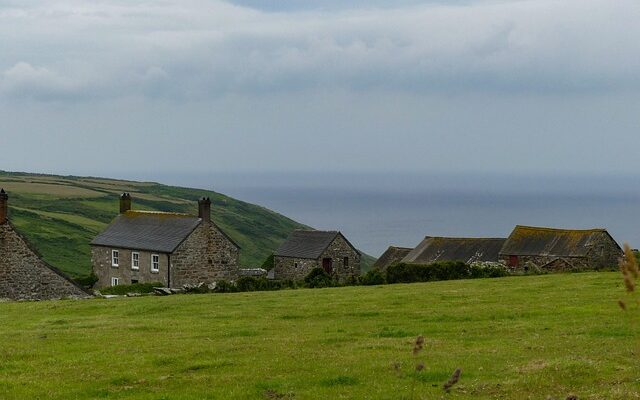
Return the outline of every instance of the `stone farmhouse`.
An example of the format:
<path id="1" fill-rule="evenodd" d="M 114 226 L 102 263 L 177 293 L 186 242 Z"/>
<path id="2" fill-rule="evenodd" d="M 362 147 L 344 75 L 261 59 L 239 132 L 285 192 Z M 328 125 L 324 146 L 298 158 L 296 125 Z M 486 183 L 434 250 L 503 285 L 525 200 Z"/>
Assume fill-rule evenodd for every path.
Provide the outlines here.
<path id="1" fill-rule="evenodd" d="M 65 298 L 83 298 L 90 297 L 88 293 L 58 270 L 44 261 L 23 236 L 19 234 L 9 220 L 8 209 L 8 194 L 2 189 L 0 193 L 0 298 L 16 300 L 45 300 Z"/>
<path id="2" fill-rule="evenodd" d="M 361 254 L 340 232 L 335 231 L 295 230 L 274 254 L 273 278 L 280 280 L 302 280 L 312 269 L 320 267 L 339 280 L 343 281 L 350 277 L 360 276 L 360 262 Z"/>
<path id="3" fill-rule="evenodd" d="M 407 263 L 428 264 L 439 261 L 461 261 L 468 264 L 476 262 L 498 262 L 499 258 L 499 252 L 506 240 L 503 238 L 464 238 L 442 237 L 433 237 L 427 236 L 419 245 L 408 253 L 401 261 Z"/>
<path id="4" fill-rule="evenodd" d="M 400 262 L 405 256 L 411 252 L 412 248 L 401 247 L 393 246 L 389 246 L 387 250 L 379 257 L 373 265 L 372 268 L 382 271 L 386 271 L 389 266 Z"/>
<path id="5" fill-rule="evenodd" d="M 500 260 L 510 268 L 520 268 L 527 269 L 531 267 L 552 270 L 576 270 L 590 268 L 614 267 L 622 255 L 621 248 L 608 232 L 604 229 L 573 230 L 523 226 L 516 226 L 500 251 Z"/>
<path id="6" fill-rule="evenodd" d="M 211 220 L 211 202 L 209 198 L 203 198 L 198 201 L 198 217 L 179 213 L 136 211 L 131 210 L 131 195 L 125 192 L 120 198 L 120 215 L 101 233 L 91 242 L 93 271 L 98 277 L 97 288 L 138 283 L 158 282 L 166 287 L 179 288 L 186 284 L 212 283 L 221 280 L 235 280 L 239 273 L 239 253 L 240 247 Z"/>

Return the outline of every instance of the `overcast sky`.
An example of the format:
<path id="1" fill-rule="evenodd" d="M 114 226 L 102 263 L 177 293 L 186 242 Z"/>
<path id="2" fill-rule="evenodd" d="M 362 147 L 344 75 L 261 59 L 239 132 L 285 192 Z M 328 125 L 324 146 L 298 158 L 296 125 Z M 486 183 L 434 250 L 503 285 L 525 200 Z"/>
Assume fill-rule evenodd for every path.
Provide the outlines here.
<path id="1" fill-rule="evenodd" d="M 557 173 L 634 173 L 640 170 L 637 139 L 640 131 L 640 5 L 637 0 L 430 1 L 314 0 L 281 1 L 251 0 L 78 1 L 0 0 L 0 169 L 102 175 L 228 171 L 365 171 Z"/>

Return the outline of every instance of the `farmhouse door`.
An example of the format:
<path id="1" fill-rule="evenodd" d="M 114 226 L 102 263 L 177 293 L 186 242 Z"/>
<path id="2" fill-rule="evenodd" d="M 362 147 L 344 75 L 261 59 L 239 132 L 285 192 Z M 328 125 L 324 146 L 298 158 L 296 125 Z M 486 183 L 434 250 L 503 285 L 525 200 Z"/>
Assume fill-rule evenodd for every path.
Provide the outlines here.
<path id="1" fill-rule="evenodd" d="M 326 273 L 330 274 L 332 273 L 332 259 L 330 258 L 323 258 L 322 262 L 322 266 Z"/>

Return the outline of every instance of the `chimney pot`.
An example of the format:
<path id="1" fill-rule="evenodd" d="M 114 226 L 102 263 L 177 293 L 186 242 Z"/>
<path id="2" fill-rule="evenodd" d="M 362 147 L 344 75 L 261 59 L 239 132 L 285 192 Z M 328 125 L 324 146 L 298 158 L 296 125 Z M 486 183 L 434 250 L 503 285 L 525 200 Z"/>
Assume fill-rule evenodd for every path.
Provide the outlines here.
<path id="1" fill-rule="evenodd" d="M 211 201 L 209 197 L 202 197 L 198 202 L 199 209 L 198 216 L 200 218 L 205 222 L 210 222 L 211 220 L 210 213 L 211 215 Z"/>
<path id="2" fill-rule="evenodd" d="M 120 212 L 121 214 L 131 210 L 131 198 L 130 194 L 125 192 L 120 197 Z"/>

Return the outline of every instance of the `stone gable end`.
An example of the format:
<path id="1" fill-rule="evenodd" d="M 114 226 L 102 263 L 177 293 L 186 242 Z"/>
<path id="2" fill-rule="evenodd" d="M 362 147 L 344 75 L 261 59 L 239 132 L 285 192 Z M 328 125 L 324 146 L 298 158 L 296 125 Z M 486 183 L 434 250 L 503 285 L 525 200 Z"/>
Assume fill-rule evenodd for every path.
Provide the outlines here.
<path id="1" fill-rule="evenodd" d="M 23 237 L 17 233 L 9 223 L 0 224 L 0 298 L 7 298 L 15 300 L 44 300 L 66 298 L 83 298 L 90 297 L 87 293 L 64 277 L 50 268 L 29 246 Z"/>
<path id="2" fill-rule="evenodd" d="M 238 278 L 239 270 L 239 248 L 229 239 L 212 223 L 201 223 L 171 255 L 171 287 L 179 287 L 185 284 L 191 284 L 203 282 L 208 283 L 224 280 L 234 280 Z"/>

